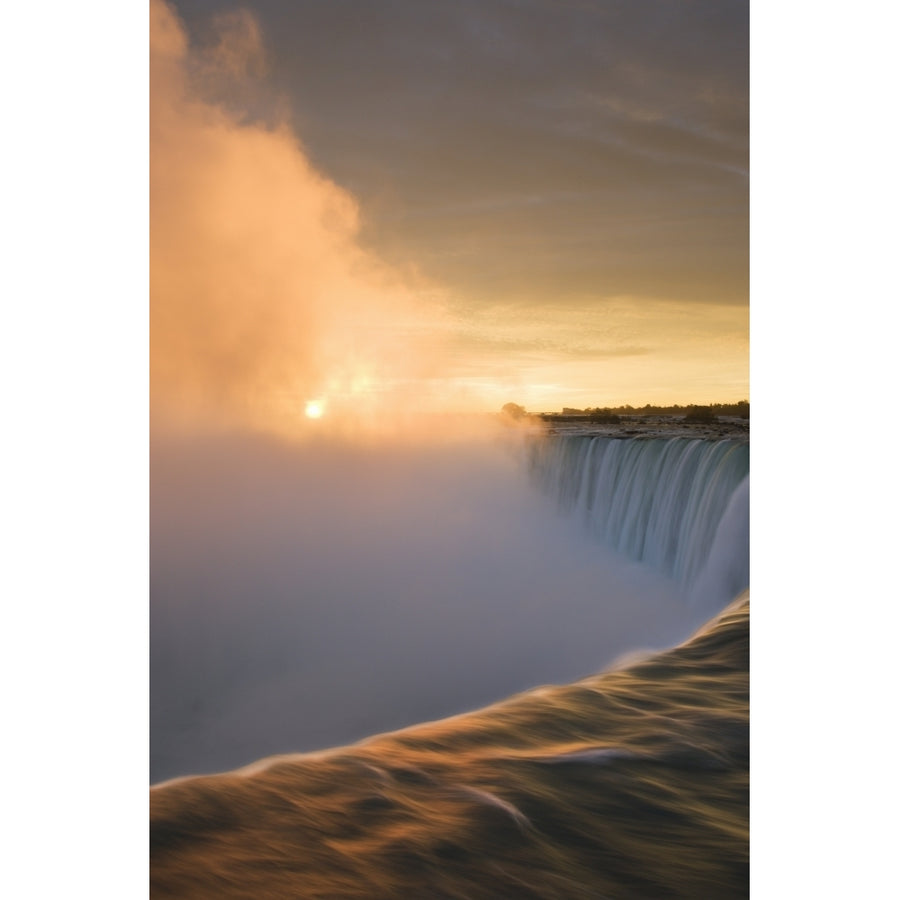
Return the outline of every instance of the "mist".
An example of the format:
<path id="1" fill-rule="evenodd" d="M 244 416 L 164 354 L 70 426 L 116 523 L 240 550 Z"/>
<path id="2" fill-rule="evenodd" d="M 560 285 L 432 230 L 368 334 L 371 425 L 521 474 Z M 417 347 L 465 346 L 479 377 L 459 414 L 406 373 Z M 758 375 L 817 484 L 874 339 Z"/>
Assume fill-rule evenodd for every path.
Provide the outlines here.
<path id="1" fill-rule="evenodd" d="M 368 446 L 332 438 L 295 443 L 237 432 L 154 439 L 151 450 L 151 781 L 232 768 L 271 754 L 314 750 L 354 741 L 376 733 L 469 710 L 539 684 L 567 681 L 596 672 L 631 650 L 665 647 L 687 636 L 697 622 L 671 582 L 600 548 L 574 522 L 562 519 L 528 483 L 514 442 L 487 432 L 480 439 L 379 442 Z"/>
<path id="2" fill-rule="evenodd" d="M 302 426 L 304 405 L 313 399 L 328 409 L 331 423 L 341 414 L 366 422 L 397 406 L 434 408 L 448 398 L 446 384 L 435 394 L 428 385 L 446 371 L 445 341 L 449 326 L 437 289 L 408 268 L 391 267 L 363 248 L 358 240 L 361 212 L 353 196 L 313 167 L 291 124 L 264 87 L 265 53 L 258 25 L 249 11 L 217 17 L 212 24 L 217 38 L 202 48 L 193 47 L 174 9 L 160 0 L 150 4 L 150 293 L 151 410 L 155 426 L 173 428 L 248 426 L 292 435 Z"/>

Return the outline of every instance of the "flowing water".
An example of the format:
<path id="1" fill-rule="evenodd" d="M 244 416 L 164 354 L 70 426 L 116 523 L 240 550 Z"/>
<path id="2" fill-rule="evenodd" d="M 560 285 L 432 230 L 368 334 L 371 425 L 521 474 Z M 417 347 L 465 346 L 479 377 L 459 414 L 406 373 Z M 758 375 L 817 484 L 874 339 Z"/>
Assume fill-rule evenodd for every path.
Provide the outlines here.
<path id="1" fill-rule="evenodd" d="M 675 438 L 624 439 L 585 434 L 552 435 L 527 444 L 528 463 L 536 483 L 556 498 L 559 511 L 577 516 L 598 541 L 675 578 L 695 598 L 701 598 L 706 605 L 720 606 L 749 586 L 749 444 L 742 441 Z"/>
<path id="2" fill-rule="evenodd" d="M 748 894 L 748 729 L 749 600 L 744 596 L 684 645 L 628 667 L 564 686 L 534 690 L 478 712 L 413 728 L 327 753 L 270 760 L 255 769 L 175 782 L 151 792 L 152 891 L 158 897 L 453 898 L 738 898 Z"/>

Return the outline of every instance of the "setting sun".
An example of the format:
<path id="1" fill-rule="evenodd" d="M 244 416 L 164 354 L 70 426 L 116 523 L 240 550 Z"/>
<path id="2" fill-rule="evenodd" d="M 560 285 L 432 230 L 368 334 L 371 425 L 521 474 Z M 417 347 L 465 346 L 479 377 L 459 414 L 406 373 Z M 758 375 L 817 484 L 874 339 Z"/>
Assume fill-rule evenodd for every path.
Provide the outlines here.
<path id="1" fill-rule="evenodd" d="M 306 402 L 305 414 L 308 418 L 315 419 L 321 418 L 324 412 L 324 405 L 322 401 L 311 400 Z"/>

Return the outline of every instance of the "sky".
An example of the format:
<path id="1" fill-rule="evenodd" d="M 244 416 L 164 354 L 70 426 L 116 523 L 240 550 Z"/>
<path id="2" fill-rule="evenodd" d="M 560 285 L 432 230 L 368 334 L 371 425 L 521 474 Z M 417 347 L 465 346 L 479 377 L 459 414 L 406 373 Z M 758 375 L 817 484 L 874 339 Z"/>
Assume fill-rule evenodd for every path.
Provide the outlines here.
<path id="1" fill-rule="evenodd" d="M 251 3 L 155 0 L 151 5 L 151 357 L 155 414 L 197 419 L 199 410 L 256 424 L 285 423 L 314 400 L 329 412 L 391 409 L 493 411 L 512 401 L 534 411 L 625 404 L 733 401 L 749 397 L 748 222 L 748 6 L 742 2 L 546 2 L 539 0 Z"/>

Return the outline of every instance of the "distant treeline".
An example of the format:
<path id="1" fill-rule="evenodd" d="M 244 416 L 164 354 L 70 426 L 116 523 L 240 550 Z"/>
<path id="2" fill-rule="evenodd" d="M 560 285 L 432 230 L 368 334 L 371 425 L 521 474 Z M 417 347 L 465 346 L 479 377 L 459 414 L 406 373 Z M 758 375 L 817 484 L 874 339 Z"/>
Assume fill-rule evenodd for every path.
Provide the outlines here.
<path id="1" fill-rule="evenodd" d="M 602 423 L 619 423 L 622 417 L 636 417 L 656 415 L 683 417 L 686 421 L 703 422 L 715 421 L 719 416 L 750 418 L 750 401 L 743 400 L 735 403 L 714 403 L 706 405 L 691 404 L 683 406 L 677 404 L 670 406 L 663 406 L 648 404 L 642 407 L 627 405 L 615 407 L 597 407 L 581 409 L 564 407 L 561 415 L 570 416 L 589 417 L 591 421 Z M 501 411 L 515 418 L 529 415 L 523 406 L 508 402 Z"/>
<path id="2" fill-rule="evenodd" d="M 721 416 L 738 417 L 749 420 L 750 412 L 749 401 L 743 400 L 735 403 L 715 403 L 707 405 L 690 404 L 685 406 L 676 404 L 672 406 L 662 406 L 647 404 L 643 407 L 634 407 L 630 405 L 615 407 L 595 407 L 582 410 L 563 408 L 563 415 L 578 415 L 589 416 L 592 421 L 598 422 L 615 423 L 621 421 L 622 416 L 632 417 L 639 416 L 661 415 L 682 417 L 687 421 L 701 422 L 714 421 Z"/>
<path id="3" fill-rule="evenodd" d="M 749 401 L 743 400 L 735 403 L 714 403 L 706 405 L 691 404 L 684 406 L 676 404 L 672 406 L 662 406 L 647 404 L 642 407 L 634 407 L 627 405 L 616 407 L 604 407 L 586 408 L 582 410 L 571 410 L 567 408 L 563 410 L 563 414 L 598 415 L 619 415 L 631 416 L 662 415 L 687 416 L 694 418 L 729 416 L 749 418 L 750 412 Z"/>

